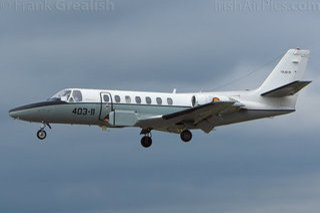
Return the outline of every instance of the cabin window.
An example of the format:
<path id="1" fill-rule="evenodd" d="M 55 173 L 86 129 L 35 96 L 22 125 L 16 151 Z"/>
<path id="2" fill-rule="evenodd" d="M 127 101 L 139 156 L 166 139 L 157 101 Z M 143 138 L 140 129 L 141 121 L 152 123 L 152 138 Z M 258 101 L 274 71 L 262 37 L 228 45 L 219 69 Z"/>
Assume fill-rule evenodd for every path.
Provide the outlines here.
<path id="1" fill-rule="evenodd" d="M 146 97 L 146 102 L 147 104 L 151 104 L 151 98 L 150 97 Z"/>
<path id="2" fill-rule="evenodd" d="M 138 96 L 136 96 L 135 99 L 136 103 L 141 104 L 141 98 Z"/>
<path id="3" fill-rule="evenodd" d="M 131 103 L 131 97 L 129 96 L 125 96 L 125 99 L 126 103 Z"/>
<path id="4" fill-rule="evenodd" d="M 75 102 L 81 102 L 82 100 L 82 95 L 81 91 L 77 90 L 74 90 L 72 94 L 73 97 Z"/>
<path id="5" fill-rule="evenodd" d="M 104 95 L 103 98 L 104 102 L 108 103 L 110 100 L 109 95 Z"/>
<path id="6" fill-rule="evenodd" d="M 168 105 L 172 105 L 173 103 L 173 102 L 172 98 L 167 98 L 167 101 Z"/>
<path id="7" fill-rule="evenodd" d="M 157 97 L 156 100 L 157 104 L 160 105 L 162 104 L 162 99 L 159 97 Z"/>
<path id="8" fill-rule="evenodd" d="M 115 100 L 118 104 L 121 100 L 119 95 L 115 95 Z"/>

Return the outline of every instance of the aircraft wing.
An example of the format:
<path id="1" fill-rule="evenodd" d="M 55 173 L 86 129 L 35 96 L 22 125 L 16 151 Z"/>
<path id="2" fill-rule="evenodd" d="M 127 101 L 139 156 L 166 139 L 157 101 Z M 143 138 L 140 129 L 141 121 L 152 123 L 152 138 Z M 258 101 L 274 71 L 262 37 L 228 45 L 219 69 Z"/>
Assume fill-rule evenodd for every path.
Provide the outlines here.
<path id="1" fill-rule="evenodd" d="M 182 130 L 186 128 L 190 129 L 195 128 L 199 128 L 207 133 L 211 131 L 214 127 L 216 121 L 220 119 L 220 114 L 231 110 L 232 112 L 235 102 L 229 101 L 231 102 L 213 102 L 180 111 L 170 114 L 149 117 L 138 121 L 136 125 L 144 129 L 156 129 L 162 131 L 166 131 L 179 133 Z"/>

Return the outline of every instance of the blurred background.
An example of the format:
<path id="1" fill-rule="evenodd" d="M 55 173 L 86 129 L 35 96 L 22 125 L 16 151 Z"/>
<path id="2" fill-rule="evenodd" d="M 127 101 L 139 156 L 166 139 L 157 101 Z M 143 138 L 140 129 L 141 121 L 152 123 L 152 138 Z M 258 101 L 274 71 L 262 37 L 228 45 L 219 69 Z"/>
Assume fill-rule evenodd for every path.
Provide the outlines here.
<path id="1" fill-rule="evenodd" d="M 320 123 L 319 100 L 320 14 L 320 2 L 316 0 L 290 1 L 254 0 L 250 1 L 194 0 L 133 1 L 125 0 L 0 0 L 0 112 L 0 212 L 92 212 L 96 213 L 105 212 L 137 213 L 150 212 L 256 212 L 310 212 L 318 212 L 320 195 L 320 158 L 319 129 Z M 179 135 L 153 132 L 153 145 L 149 150 L 141 147 L 139 129 L 117 129 L 104 132 L 98 127 L 54 125 L 45 142 L 39 142 L 35 135 L 40 125 L 12 120 L 8 115 L 8 110 L 17 106 L 46 99 L 61 89 L 70 87 L 171 92 L 175 88 L 180 92 L 222 90 L 253 89 L 260 85 L 281 57 L 289 48 L 311 49 L 311 55 L 304 79 L 314 82 L 302 91 L 297 106 L 297 112 L 285 116 L 220 127 L 208 135 L 200 131 L 194 131 L 193 141 L 188 144 L 181 143 Z"/>

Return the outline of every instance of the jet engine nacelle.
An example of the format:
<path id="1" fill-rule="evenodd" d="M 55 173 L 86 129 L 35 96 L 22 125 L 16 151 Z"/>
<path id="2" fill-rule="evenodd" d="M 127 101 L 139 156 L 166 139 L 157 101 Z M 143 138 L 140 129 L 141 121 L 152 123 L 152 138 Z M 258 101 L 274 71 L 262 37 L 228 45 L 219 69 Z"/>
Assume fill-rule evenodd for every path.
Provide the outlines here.
<path id="1" fill-rule="evenodd" d="M 200 94 L 198 95 L 194 95 L 192 98 L 191 103 L 192 101 L 192 106 L 195 107 L 197 106 L 206 104 L 212 102 L 212 100 L 208 95 L 204 95 Z"/>
<path id="2" fill-rule="evenodd" d="M 193 107 L 210 103 L 214 102 L 225 101 L 230 101 L 228 97 L 222 96 L 216 95 L 218 96 L 212 95 L 202 94 L 198 94 L 193 96 L 191 102 Z"/>

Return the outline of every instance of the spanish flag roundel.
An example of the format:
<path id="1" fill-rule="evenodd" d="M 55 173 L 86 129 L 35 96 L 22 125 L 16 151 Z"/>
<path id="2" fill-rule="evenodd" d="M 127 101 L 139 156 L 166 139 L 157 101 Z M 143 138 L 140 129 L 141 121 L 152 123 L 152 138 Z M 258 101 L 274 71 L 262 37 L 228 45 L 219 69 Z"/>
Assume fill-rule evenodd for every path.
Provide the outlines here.
<path id="1" fill-rule="evenodd" d="M 217 97 L 214 97 L 213 100 L 213 102 L 217 102 L 221 100 Z"/>

